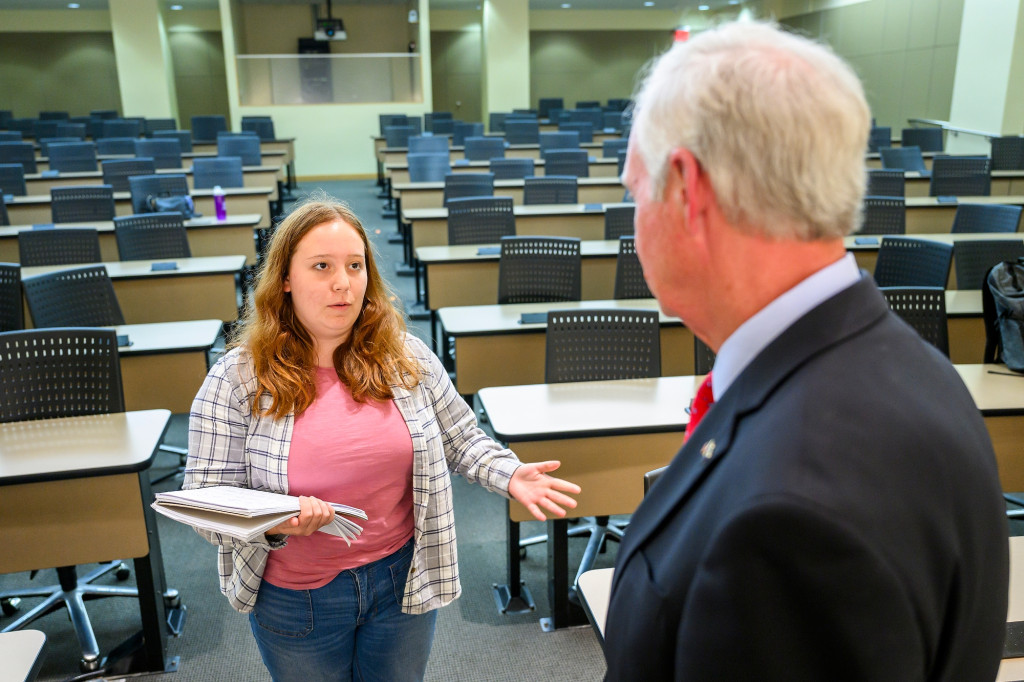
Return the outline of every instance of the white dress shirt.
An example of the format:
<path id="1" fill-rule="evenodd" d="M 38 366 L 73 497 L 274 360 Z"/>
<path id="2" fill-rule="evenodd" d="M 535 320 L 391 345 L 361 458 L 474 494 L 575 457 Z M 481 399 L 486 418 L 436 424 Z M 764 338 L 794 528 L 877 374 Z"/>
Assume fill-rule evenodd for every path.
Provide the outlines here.
<path id="1" fill-rule="evenodd" d="M 718 400 L 750 362 L 779 335 L 805 314 L 826 300 L 856 283 L 861 276 L 853 253 L 847 253 L 844 257 L 814 273 L 775 299 L 746 321 L 729 336 L 719 349 L 714 366 L 712 380 L 713 395 Z"/>

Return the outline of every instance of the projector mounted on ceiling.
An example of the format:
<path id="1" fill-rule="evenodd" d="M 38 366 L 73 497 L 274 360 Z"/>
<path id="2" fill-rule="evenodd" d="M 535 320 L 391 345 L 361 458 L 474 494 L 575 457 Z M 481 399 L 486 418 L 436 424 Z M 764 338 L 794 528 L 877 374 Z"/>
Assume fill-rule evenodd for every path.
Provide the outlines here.
<path id="1" fill-rule="evenodd" d="M 314 35 L 314 39 L 322 41 L 342 41 L 347 39 L 347 35 L 345 30 L 343 21 L 340 19 L 326 18 L 328 19 L 317 19 Z"/>
<path id="2" fill-rule="evenodd" d="M 343 41 L 347 39 L 347 35 L 342 19 L 333 17 L 332 8 L 332 0 L 326 0 L 326 18 L 320 18 L 317 4 L 313 4 L 314 32 L 314 39 L 318 41 Z"/>

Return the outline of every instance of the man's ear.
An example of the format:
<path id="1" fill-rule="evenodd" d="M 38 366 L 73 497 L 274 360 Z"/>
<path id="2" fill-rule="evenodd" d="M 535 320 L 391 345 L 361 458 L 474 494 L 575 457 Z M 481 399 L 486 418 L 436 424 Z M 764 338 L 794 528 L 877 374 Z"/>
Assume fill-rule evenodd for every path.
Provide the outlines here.
<path id="1" fill-rule="evenodd" d="M 686 148 L 679 147 L 672 150 L 669 156 L 667 172 L 669 176 L 666 186 L 671 187 L 673 192 L 679 194 L 684 204 L 687 221 L 692 225 L 700 220 L 708 205 L 710 187 L 707 181 L 708 179 L 696 157 Z"/>

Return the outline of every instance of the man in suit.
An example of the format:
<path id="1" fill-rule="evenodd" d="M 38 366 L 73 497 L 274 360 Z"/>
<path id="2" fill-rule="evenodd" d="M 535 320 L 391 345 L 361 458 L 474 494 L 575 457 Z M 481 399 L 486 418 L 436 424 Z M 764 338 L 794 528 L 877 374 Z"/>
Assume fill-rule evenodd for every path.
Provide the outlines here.
<path id="1" fill-rule="evenodd" d="M 852 70 L 827 48 L 761 23 L 723 25 L 676 45 L 657 62 L 638 95 L 623 181 L 636 199 L 636 245 L 648 284 L 666 313 L 678 316 L 718 354 L 709 384 L 715 402 L 633 516 L 616 561 L 605 641 L 609 680 L 992 680 L 1001 656 L 1007 604 L 1008 556 L 1006 519 L 991 443 L 977 409 L 949 361 L 891 313 L 879 291 L 845 251 L 842 237 L 857 228 L 865 182 L 864 156 L 870 122 L 862 87 Z"/>

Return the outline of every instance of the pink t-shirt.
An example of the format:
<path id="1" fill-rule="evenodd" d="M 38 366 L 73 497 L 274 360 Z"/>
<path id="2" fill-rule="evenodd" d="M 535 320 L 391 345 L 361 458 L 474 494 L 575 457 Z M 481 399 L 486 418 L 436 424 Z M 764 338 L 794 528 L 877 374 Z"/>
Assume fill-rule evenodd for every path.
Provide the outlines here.
<path id="1" fill-rule="evenodd" d="M 317 531 L 310 536 L 289 536 L 286 548 L 270 552 L 263 578 L 276 586 L 292 589 L 313 589 L 327 584 L 343 570 L 360 566 L 393 554 L 413 536 L 412 472 L 413 464 L 412 441 L 406 424 L 393 401 L 357 403 L 332 368 L 318 368 L 316 372 L 317 397 L 311 406 L 295 418 L 287 465 L 289 493 L 293 495 L 311 495 L 326 501 L 350 505 L 367 511 L 368 521 L 356 520 L 364 529 L 362 534 L 348 546 L 342 538 Z"/>

